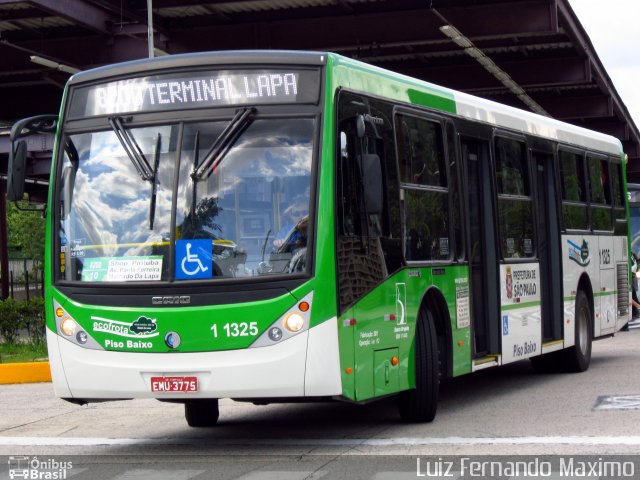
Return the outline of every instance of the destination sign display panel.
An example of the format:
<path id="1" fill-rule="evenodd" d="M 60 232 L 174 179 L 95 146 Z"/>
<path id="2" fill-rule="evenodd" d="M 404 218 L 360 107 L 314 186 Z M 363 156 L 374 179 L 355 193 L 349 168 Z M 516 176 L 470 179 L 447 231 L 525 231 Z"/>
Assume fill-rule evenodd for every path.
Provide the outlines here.
<path id="1" fill-rule="evenodd" d="M 319 97 L 320 85 L 320 70 L 277 69 L 279 70 L 222 70 L 214 71 L 182 72 L 119 80 L 100 84 L 77 88 L 73 90 L 69 112 L 69 118 L 75 118 L 142 112 L 149 112 L 222 106 L 305 103 L 316 103 Z"/>

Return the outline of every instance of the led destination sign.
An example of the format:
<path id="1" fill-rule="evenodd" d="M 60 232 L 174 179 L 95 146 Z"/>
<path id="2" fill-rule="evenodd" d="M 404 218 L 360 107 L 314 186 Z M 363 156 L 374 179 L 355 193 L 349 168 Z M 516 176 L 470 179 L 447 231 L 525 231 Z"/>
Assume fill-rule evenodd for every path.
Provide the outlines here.
<path id="1" fill-rule="evenodd" d="M 319 74 L 318 70 L 278 71 L 253 71 L 222 71 L 169 74 L 115 81 L 98 85 L 77 88 L 73 93 L 69 114 L 71 118 L 146 111 L 157 111 L 246 104 L 301 103 L 317 102 L 319 90 Z"/>

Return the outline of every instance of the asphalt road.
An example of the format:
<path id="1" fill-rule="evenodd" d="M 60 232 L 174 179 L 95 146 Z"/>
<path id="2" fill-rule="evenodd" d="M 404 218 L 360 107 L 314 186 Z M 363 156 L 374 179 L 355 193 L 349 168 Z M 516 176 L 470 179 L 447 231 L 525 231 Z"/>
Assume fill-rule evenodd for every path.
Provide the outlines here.
<path id="1" fill-rule="evenodd" d="M 625 458 L 634 469 L 631 478 L 640 477 L 640 328 L 594 343 L 590 370 L 580 374 L 535 374 L 527 361 L 452 380 L 442 385 L 438 414 L 433 424 L 402 424 L 392 399 L 361 406 L 342 403 L 257 406 L 221 400 L 219 425 L 208 429 L 191 429 L 185 424 L 182 405 L 146 400 L 125 401 L 76 406 L 54 398 L 50 384 L 10 385 L 0 387 L 0 480 L 7 478 L 18 462 L 52 460 L 74 464 L 65 472 L 66 478 L 125 479 L 130 480 L 176 478 L 282 479 L 325 478 L 416 478 L 441 469 L 441 478 L 460 476 L 466 469 L 459 461 L 467 456 L 535 455 L 536 462 L 548 457 L 557 463 L 559 456 L 592 455 L 594 460 L 609 455 L 636 454 Z M 444 475 L 449 460 L 453 461 L 452 475 Z"/>

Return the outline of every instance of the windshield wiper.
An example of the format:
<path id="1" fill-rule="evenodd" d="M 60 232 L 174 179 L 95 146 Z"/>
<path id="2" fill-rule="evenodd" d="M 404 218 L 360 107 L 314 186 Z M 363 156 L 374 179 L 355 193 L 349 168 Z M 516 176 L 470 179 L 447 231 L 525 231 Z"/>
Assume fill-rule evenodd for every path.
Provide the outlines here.
<path id="1" fill-rule="evenodd" d="M 192 197 L 190 211 L 189 215 L 192 229 L 195 231 L 195 209 L 197 198 L 197 182 L 193 182 Z M 194 152 L 193 167 L 193 172 L 196 172 L 199 162 L 199 137 L 200 133 L 198 129 L 195 135 L 193 151 Z"/>
<path id="2" fill-rule="evenodd" d="M 161 135 L 159 132 L 157 135 L 155 148 L 154 155 L 154 163 L 152 175 L 152 187 L 150 205 L 149 219 L 150 225 L 150 230 L 153 230 L 153 226 L 154 224 L 156 207 L 157 187 L 157 175 L 159 163 L 161 147 Z"/>
<path id="3" fill-rule="evenodd" d="M 109 117 L 108 121 L 111 127 L 128 156 L 142 179 L 146 181 L 150 181 L 154 178 L 154 174 L 140 147 L 133 136 L 125 129 L 122 123 L 122 118 L 116 116 L 114 117 Z"/>
<path id="4" fill-rule="evenodd" d="M 233 118 L 215 141 L 210 149 L 205 156 L 201 164 L 195 168 L 192 177 L 194 181 L 199 181 L 208 178 L 225 156 L 243 131 L 251 123 L 251 119 L 255 112 L 255 108 L 251 107 L 246 107 L 238 110 Z"/>

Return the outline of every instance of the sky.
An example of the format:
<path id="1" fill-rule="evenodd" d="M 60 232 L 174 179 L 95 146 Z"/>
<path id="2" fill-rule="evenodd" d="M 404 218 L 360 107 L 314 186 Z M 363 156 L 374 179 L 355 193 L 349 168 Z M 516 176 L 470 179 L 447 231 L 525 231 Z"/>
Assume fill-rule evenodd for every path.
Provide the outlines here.
<path id="1" fill-rule="evenodd" d="M 568 0 L 590 38 L 599 58 L 613 82 L 618 93 L 627 107 L 637 126 L 640 125 L 640 0 Z"/>

